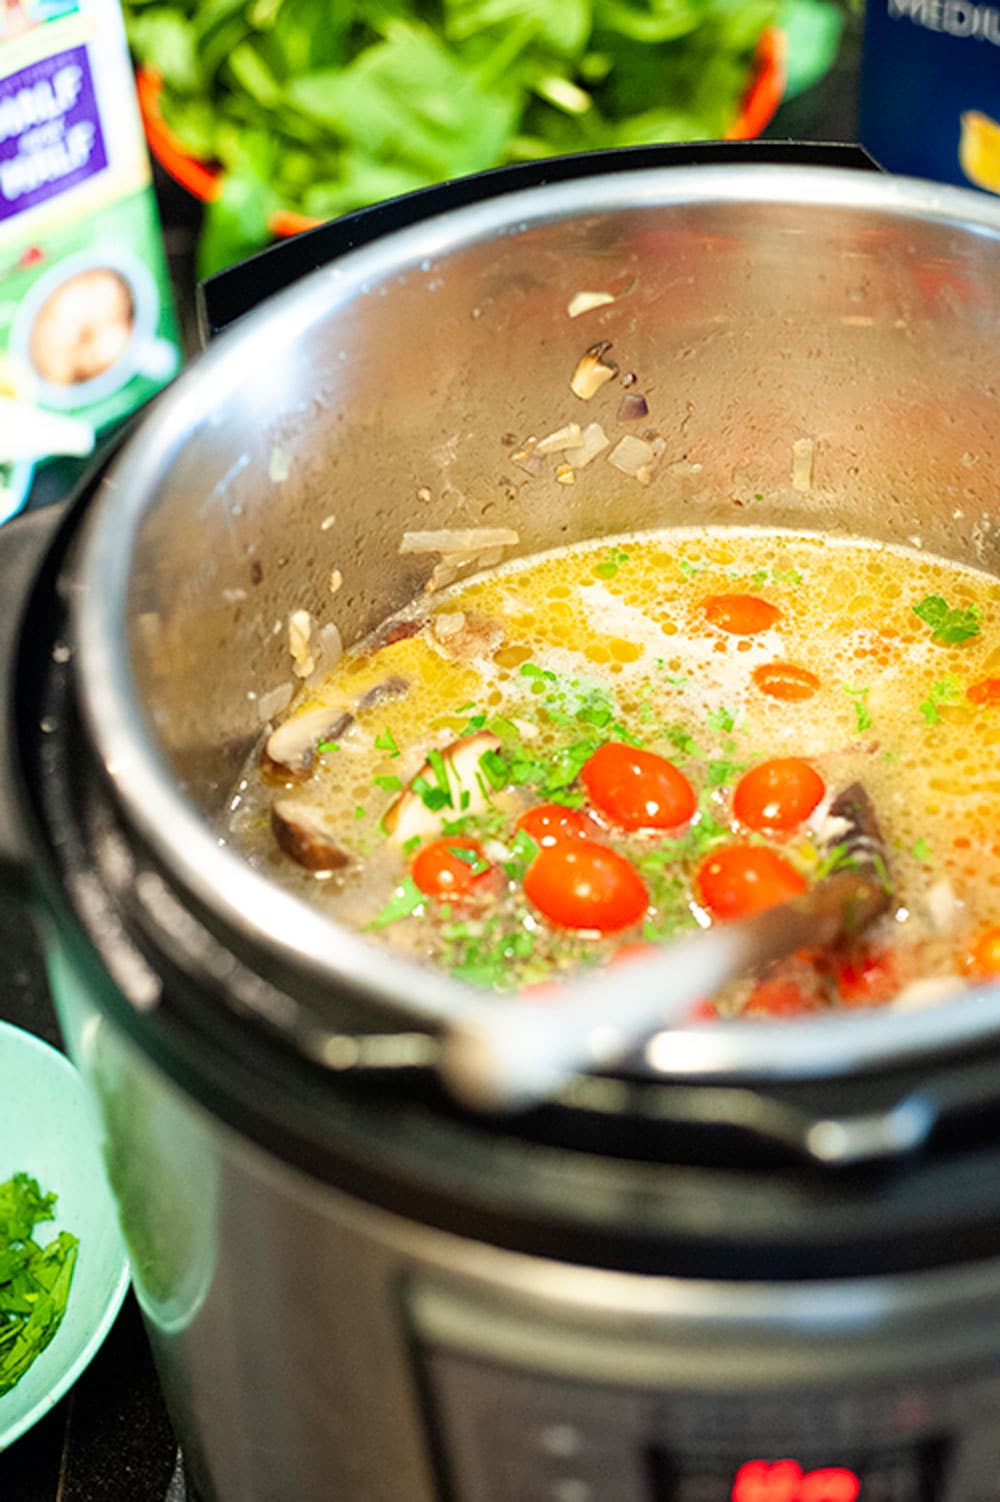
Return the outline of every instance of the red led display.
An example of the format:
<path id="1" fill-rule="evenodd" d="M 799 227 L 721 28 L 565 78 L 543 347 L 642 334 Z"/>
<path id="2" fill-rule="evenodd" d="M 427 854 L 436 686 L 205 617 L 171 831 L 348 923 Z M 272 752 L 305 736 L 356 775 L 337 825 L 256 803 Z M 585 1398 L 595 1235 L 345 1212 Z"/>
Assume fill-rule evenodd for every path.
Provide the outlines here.
<path id="1" fill-rule="evenodd" d="M 853 1471 L 840 1467 L 823 1468 L 805 1472 L 796 1460 L 784 1459 L 775 1461 L 753 1460 L 741 1466 L 735 1477 L 731 1493 L 731 1502 L 856 1502 L 860 1494 L 860 1480 Z"/>

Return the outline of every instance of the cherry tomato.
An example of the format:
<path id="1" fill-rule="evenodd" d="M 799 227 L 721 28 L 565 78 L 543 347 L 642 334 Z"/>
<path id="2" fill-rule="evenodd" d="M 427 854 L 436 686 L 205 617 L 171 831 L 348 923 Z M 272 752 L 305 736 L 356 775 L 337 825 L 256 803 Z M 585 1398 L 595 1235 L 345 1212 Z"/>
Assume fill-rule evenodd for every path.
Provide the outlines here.
<path id="1" fill-rule="evenodd" d="M 780 618 L 781 612 L 775 605 L 758 596 L 746 594 L 725 594 L 708 597 L 701 604 L 708 621 L 722 630 L 735 635 L 752 635 L 767 630 Z"/>
<path id="2" fill-rule="evenodd" d="M 743 1009 L 744 1015 L 795 1016 L 816 1010 L 816 997 L 810 994 L 796 981 L 789 979 L 762 980 L 753 990 L 747 1000 Z"/>
<path id="3" fill-rule="evenodd" d="M 967 968 L 977 975 L 984 977 L 1000 974 L 1000 926 L 993 926 L 984 930 L 979 934 L 970 951 L 967 962 Z"/>
<path id="4" fill-rule="evenodd" d="M 751 675 L 755 684 L 760 691 L 770 697 L 784 701 L 802 701 L 810 698 L 820 689 L 820 679 L 810 671 L 794 664 L 777 662 L 758 666 Z"/>
<path id="5" fill-rule="evenodd" d="M 418 888 L 427 895 L 444 900 L 465 898 L 482 889 L 492 874 L 493 868 L 485 858 L 482 847 L 477 841 L 466 838 L 441 838 L 430 843 L 416 854 L 411 865 L 411 876 Z M 468 852 L 468 859 L 463 859 L 456 851 Z"/>
<path id="6" fill-rule="evenodd" d="M 1000 677 L 987 677 L 972 685 L 966 691 L 966 696 L 973 704 L 982 705 L 1000 703 Z"/>
<path id="7" fill-rule="evenodd" d="M 529 867 L 524 880 L 525 894 L 546 918 L 560 927 L 611 933 L 630 928 L 641 919 L 648 905 L 648 894 L 644 883 L 632 865 L 614 850 L 592 841 L 572 840 L 543 848 Z"/>
<path id="8" fill-rule="evenodd" d="M 585 812 L 554 803 L 543 803 L 530 808 L 519 817 L 516 824 L 516 829 L 524 832 L 541 847 L 546 848 L 567 840 L 592 838 L 598 832 L 594 822 Z"/>
<path id="9" fill-rule="evenodd" d="M 837 962 L 832 973 L 841 1005 L 848 1008 L 878 1005 L 891 999 L 900 989 L 897 956 L 890 950 L 881 951 L 866 948 Z"/>
<path id="10" fill-rule="evenodd" d="M 734 919 L 750 915 L 802 894 L 807 885 L 803 877 L 778 853 L 768 848 L 743 844 L 734 844 L 715 851 L 704 860 L 697 873 L 696 888 L 702 905 L 718 919 Z"/>
<path id="11" fill-rule="evenodd" d="M 581 770 L 581 778 L 591 800 L 600 812 L 619 828 L 630 830 L 646 828 L 673 829 L 687 822 L 696 810 L 697 802 L 693 788 L 681 771 L 664 757 L 618 742 L 608 742 L 593 753 Z"/>
<path id="12" fill-rule="evenodd" d="M 739 822 L 752 829 L 760 831 L 788 831 L 801 824 L 816 807 L 824 795 L 825 787 L 824 781 L 809 763 L 797 758 L 773 758 L 761 763 L 743 775 L 737 784 L 733 796 L 733 811 Z"/>

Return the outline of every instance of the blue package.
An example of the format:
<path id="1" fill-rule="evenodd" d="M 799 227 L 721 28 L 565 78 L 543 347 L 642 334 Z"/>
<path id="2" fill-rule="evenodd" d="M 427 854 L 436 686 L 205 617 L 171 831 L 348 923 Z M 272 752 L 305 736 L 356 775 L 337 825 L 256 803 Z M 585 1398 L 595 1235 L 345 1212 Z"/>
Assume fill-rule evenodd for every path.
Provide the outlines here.
<path id="1" fill-rule="evenodd" d="M 1000 5 L 972 0 L 868 0 L 861 85 L 861 142 L 887 170 L 1000 193 Z"/>

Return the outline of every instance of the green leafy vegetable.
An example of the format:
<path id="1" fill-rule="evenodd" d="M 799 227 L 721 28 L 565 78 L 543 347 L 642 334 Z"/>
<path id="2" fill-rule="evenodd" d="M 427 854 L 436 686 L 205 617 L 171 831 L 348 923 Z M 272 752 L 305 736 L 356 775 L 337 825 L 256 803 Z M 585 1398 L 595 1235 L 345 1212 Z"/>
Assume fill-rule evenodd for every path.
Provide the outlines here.
<path id="1" fill-rule="evenodd" d="M 932 641 L 944 645 L 955 645 L 974 637 L 980 633 L 979 613 L 976 607 L 962 608 L 950 608 L 943 597 L 929 594 L 918 604 L 912 607 L 914 613 L 926 624 L 932 627 Z"/>
<path id="2" fill-rule="evenodd" d="M 22 1172 L 0 1185 L 0 1398 L 15 1385 L 55 1334 L 64 1315 L 77 1256 L 78 1238 L 63 1230 L 43 1248 L 33 1237 L 36 1224 L 54 1219 L 55 1193 L 43 1194 L 36 1179 Z"/>
<path id="3" fill-rule="evenodd" d="M 374 744 L 376 748 L 387 751 L 392 758 L 398 757 L 400 753 L 398 746 L 391 731 L 387 729 L 376 736 Z"/>
<path id="4" fill-rule="evenodd" d="M 779 0 L 336 0 L 125 0 L 129 40 L 138 59 L 162 75 L 161 113 L 184 149 L 223 170 L 222 192 L 207 208 L 198 270 L 206 275 L 267 241 L 269 220 L 278 208 L 325 219 L 372 202 L 492 166 L 568 152 L 657 141 L 719 138 L 738 113 L 760 34 L 778 18 Z"/>
<path id="5" fill-rule="evenodd" d="M 612 549 L 606 558 L 594 566 L 594 575 L 603 580 L 610 580 L 616 576 L 622 564 L 628 561 L 630 554 L 620 549 Z"/>
<path id="6" fill-rule="evenodd" d="M 956 702 L 961 696 L 961 685 L 954 677 L 935 681 L 931 686 L 927 698 L 917 706 L 928 724 L 934 724 L 940 721 L 938 706 L 943 703 Z"/>
<path id="7" fill-rule="evenodd" d="M 407 875 L 397 887 L 393 895 L 375 918 L 366 925 L 368 930 L 379 930 L 389 926 L 415 913 L 424 906 L 426 899 L 411 877 Z"/>
<path id="8" fill-rule="evenodd" d="M 856 718 L 856 731 L 859 735 L 872 726 L 872 719 L 867 704 L 867 699 L 870 692 L 870 688 L 853 689 L 843 684 L 843 691 L 853 700 Z"/>
<path id="9" fill-rule="evenodd" d="M 931 852 L 929 842 L 923 836 L 913 844 L 912 853 L 915 858 L 922 863 L 927 863 L 931 858 Z"/>

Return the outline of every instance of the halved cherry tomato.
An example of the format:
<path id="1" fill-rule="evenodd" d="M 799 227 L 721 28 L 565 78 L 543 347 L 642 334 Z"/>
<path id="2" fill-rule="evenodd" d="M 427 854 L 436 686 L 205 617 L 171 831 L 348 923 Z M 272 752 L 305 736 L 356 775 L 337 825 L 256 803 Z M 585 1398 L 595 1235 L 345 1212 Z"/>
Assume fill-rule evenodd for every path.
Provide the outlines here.
<path id="1" fill-rule="evenodd" d="M 1000 974 L 1000 926 L 993 926 L 984 930 L 979 934 L 968 955 L 967 968 L 977 975 L 984 977 Z"/>
<path id="2" fill-rule="evenodd" d="M 784 701 L 801 701 L 811 698 L 820 689 L 820 679 L 810 671 L 794 664 L 778 662 L 760 665 L 752 671 L 752 679 L 759 690 L 770 697 Z"/>
<path id="3" fill-rule="evenodd" d="M 546 848 L 567 840 L 592 838 L 598 832 L 594 822 L 585 812 L 554 803 L 543 803 L 526 810 L 517 820 L 516 829 L 524 832 L 541 847 Z"/>
<path id="4" fill-rule="evenodd" d="M 704 860 L 696 875 L 696 887 L 702 905 L 718 919 L 733 919 L 747 916 L 802 894 L 808 886 L 803 877 L 778 853 L 768 848 L 743 844 L 734 844 L 715 851 Z"/>
<path id="5" fill-rule="evenodd" d="M 611 933 L 630 928 L 641 919 L 648 905 L 648 893 L 642 878 L 626 859 L 610 848 L 591 841 L 572 840 L 542 849 L 529 867 L 524 880 L 525 894 L 546 918 L 560 927 Z"/>
<path id="6" fill-rule="evenodd" d="M 797 982 L 791 979 L 771 979 L 761 981 L 750 994 L 743 1009 L 744 1015 L 790 1016 L 800 1015 L 816 1010 L 817 998 L 810 994 Z"/>
<path id="7" fill-rule="evenodd" d="M 430 843 L 416 854 L 411 865 L 411 876 L 418 888 L 427 895 L 444 900 L 465 898 L 482 889 L 489 880 L 494 869 L 487 860 L 479 842 L 466 838 L 441 838 Z M 467 858 L 463 859 L 459 852 L 467 852 Z"/>
<path id="8" fill-rule="evenodd" d="M 739 822 L 752 829 L 760 831 L 787 831 L 801 824 L 821 801 L 825 791 L 824 781 L 809 763 L 798 758 L 789 757 L 770 759 L 759 764 L 743 775 L 737 784 L 733 796 L 733 811 Z"/>
<path id="9" fill-rule="evenodd" d="M 701 603 L 708 622 L 731 634 L 744 635 L 756 634 L 768 629 L 780 618 L 781 612 L 775 605 L 758 596 L 746 594 L 725 594 L 708 597 Z"/>
<path id="10" fill-rule="evenodd" d="M 687 822 L 695 812 L 697 801 L 693 788 L 682 772 L 664 757 L 618 742 L 608 742 L 593 753 L 581 770 L 581 778 L 591 800 L 600 812 L 619 828 L 633 830 L 646 828 L 673 829 Z"/>
<path id="11" fill-rule="evenodd" d="M 890 950 L 877 950 L 865 948 L 836 962 L 833 971 L 833 978 L 841 1005 L 845 1007 L 861 1007 L 878 1005 L 891 999 L 901 989 L 897 956 Z"/>
<path id="12" fill-rule="evenodd" d="M 978 705 L 983 705 L 1000 703 L 1000 677 L 987 677 L 972 685 L 966 691 L 966 696 L 971 703 Z"/>

